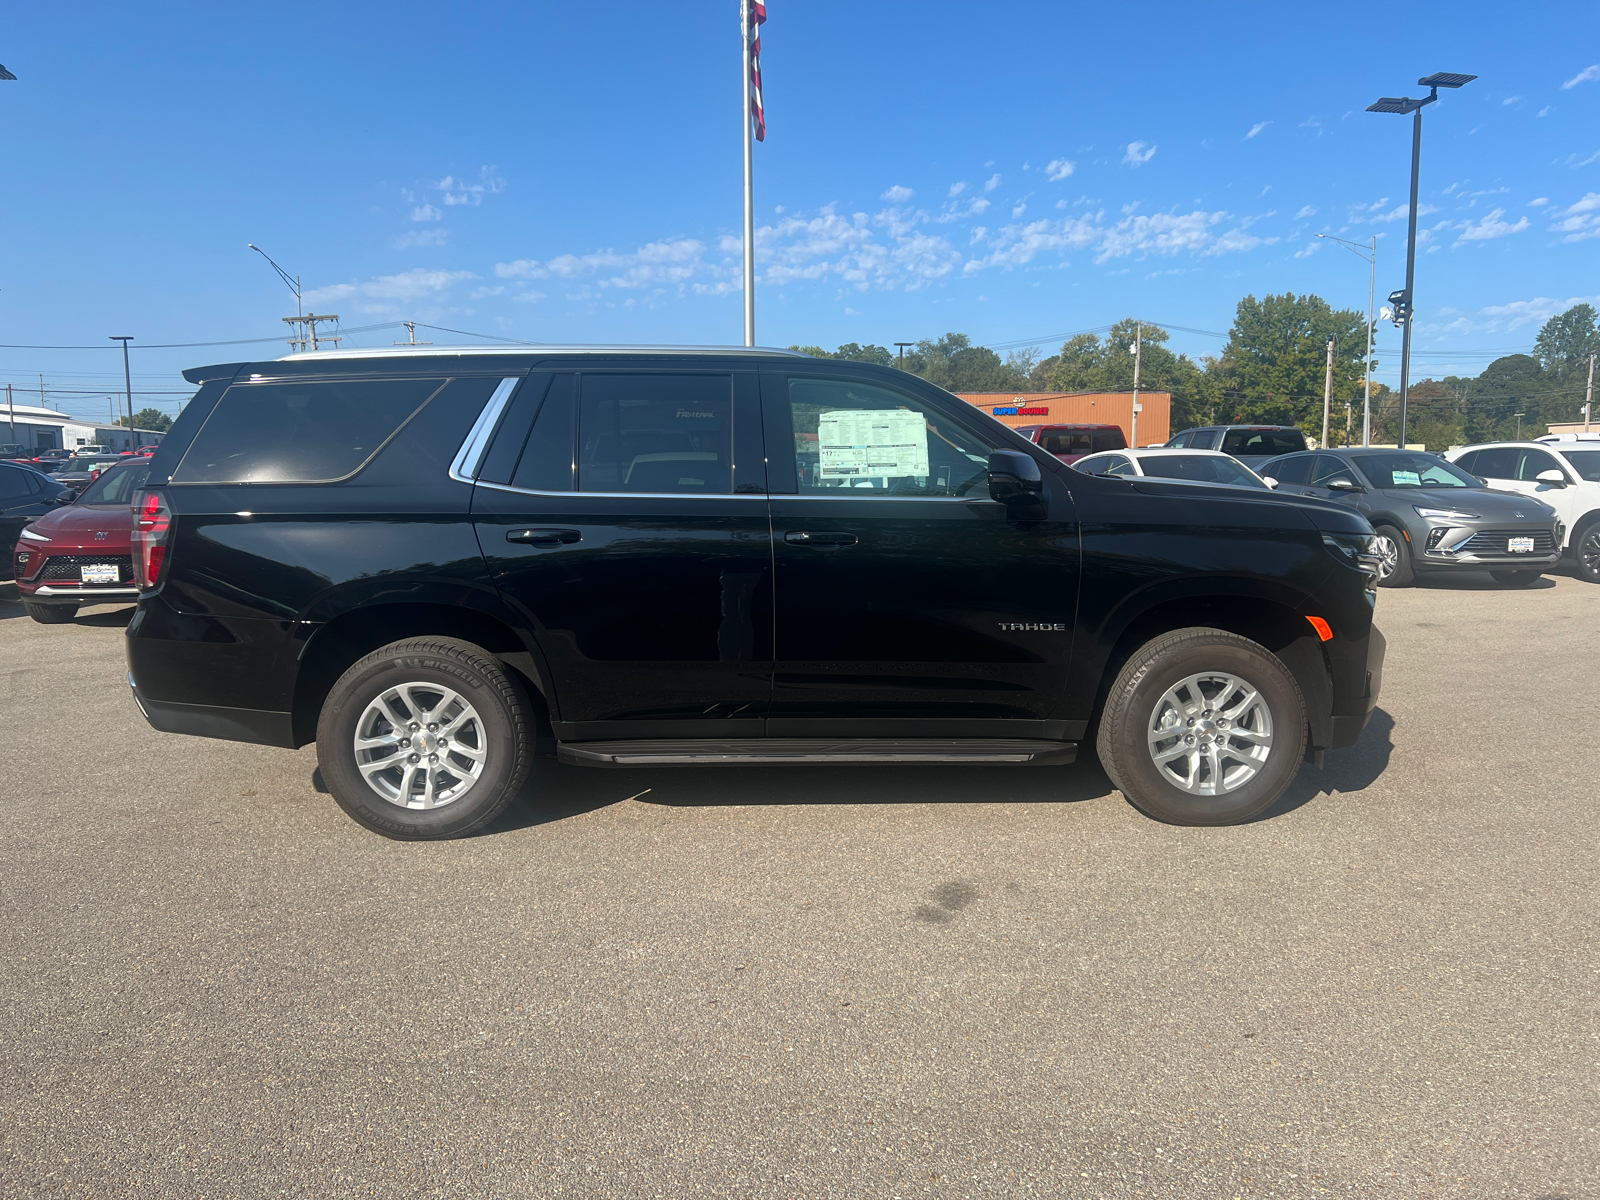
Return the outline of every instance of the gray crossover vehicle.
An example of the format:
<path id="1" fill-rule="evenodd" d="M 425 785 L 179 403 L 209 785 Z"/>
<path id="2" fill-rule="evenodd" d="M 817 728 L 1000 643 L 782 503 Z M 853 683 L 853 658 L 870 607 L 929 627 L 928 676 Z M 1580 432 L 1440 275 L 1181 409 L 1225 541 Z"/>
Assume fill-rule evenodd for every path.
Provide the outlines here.
<path id="1" fill-rule="evenodd" d="M 1417 574 L 1445 570 L 1489 570 L 1496 580 L 1511 585 L 1529 585 L 1558 563 L 1564 533 L 1555 510 L 1540 500 L 1491 490 L 1478 478 L 1432 453 L 1371 448 L 1305 452 L 1274 459 L 1257 469 L 1262 476 L 1276 482 L 1280 492 L 1343 501 L 1367 517 L 1377 533 L 1381 586 L 1407 586 Z"/>

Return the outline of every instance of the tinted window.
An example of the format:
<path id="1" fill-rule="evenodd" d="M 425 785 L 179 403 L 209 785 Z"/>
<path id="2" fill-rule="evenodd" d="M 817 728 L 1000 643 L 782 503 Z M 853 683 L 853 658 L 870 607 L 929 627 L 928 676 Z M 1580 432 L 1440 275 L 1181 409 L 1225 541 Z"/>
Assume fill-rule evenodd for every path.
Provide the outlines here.
<path id="1" fill-rule="evenodd" d="M 1478 452 L 1476 466 L 1472 473 L 1486 478 L 1501 479 L 1514 479 L 1519 454 L 1515 448 L 1505 447 L 1483 450 Z"/>
<path id="2" fill-rule="evenodd" d="M 732 488 L 732 376 L 724 375 L 585 374 L 581 378 L 579 414 L 578 489 L 587 492 L 624 492 L 729 494 Z"/>
<path id="3" fill-rule="evenodd" d="M 1190 435 L 1190 440 L 1187 444 L 1189 448 L 1200 449 L 1215 449 L 1220 436 L 1219 431 L 1211 430 L 1197 430 Z M 1304 447 L 1296 447 L 1301 450 Z"/>
<path id="4" fill-rule="evenodd" d="M 1566 472 L 1561 470 L 1559 462 L 1550 454 L 1542 450 L 1530 449 L 1521 452 L 1516 478 L 1521 481 L 1534 482 L 1540 473 L 1553 470 L 1558 471 L 1566 478 Z"/>
<path id="5" fill-rule="evenodd" d="M 1093 431 L 1092 436 L 1092 447 L 1096 451 L 1121 449 L 1126 447 L 1127 443 L 1120 429 L 1116 430 Z"/>
<path id="6" fill-rule="evenodd" d="M 1093 447 L 1090 433 L 1085 432 L 1073 433 L 1050 432 L 1043 435 L 1040 443 L 1046 451 L 1052 454 L 1086 454 L 1095 449 L 1108 449 L 1117 447 Z"/>
<path id="7" fill-rule="evenodd" d="M 23 498 L 32 496 L 34 489 L 31 487 L 25 471 L 12 466 L 0 465 L 0 503 L 16 501 Z"/>
<path id="8" fill-rule="evenodd" d="M 1263 473 L 1276 479 L 1282 484 L 1304 485 L 1308 483 L 1313 455 L 1302 453 L 1283 458 L 1262 468 Z"/>
<path id="9" fill-rule="evenodd" d="M 1600 450 L 1569 450 L 1564 453 L 1567 461 L 1583 480 L 1600 483 Z"/>
<path id="10" fill-rule="evenodd" d="M 853 495 L 950 496 L 987 495 L 987 460 L 993 446 L 925 401 L 907 394 L 856 381 L 790 377 L 788 391 L 800 494 L 835 494 L 848 488 Z"/>
<path id="11" fill-rule="evenodd" d="M 550 381 L 516 465 L 511 480 L 512 486 L 539 491 L 565 492 L 574 490 L 576 378 L 574 374 L 559 374 Z"/>
<path id="12" fill-rule="evenodd" d="M 106 504 L 127 504 L 131 501 L 132 493 L 143 485 L 149 473 L 148 462 L 118 467 L 103 474 L 80 495 L 78 503 L 87 505 Z"/>
<path id="13" fill-rule="evenodd" d="M 1471 474 L 1483 474 L 1477 468 L 1476 464 L 1481 451 L 1470 451 L 1454 460 L 1459 467 Z"/>
<path id="14" fill-rule="evenodd" d="M 1283 431 L 1267 430 L 1234 429 L 1226 432 L 1222 447 L 1223 452 L 1230 454 L 1273 456 L 1306 451 L 1306 439 L 1298 431 L 1288 430 Z"/>
<path id="15" fill-rule="evenodd" d="M 1080 459 L 1073 464 L 1073 468 L 1087 474 L 1095 474 L 1125 476 L 1134 476 L 1138 473 L 1126 456 L 1113 454 Z"/>
<path id="16" fill-rule="evenodd" d="M 1374 488 L 1482 488 L 1478 480 L 1455 465 L 1430 454 L 1397 451 L 1392 453 L 1362 454 L 1355 460 L 1361 472 Z"/>
<path id="17" fill-rule="evenodd" d="M 1358 486 L 1353 470 L 1340 458 L 1330 455 L 1316 455 L 1310 478 L 1310 486 L 1329 487 L 1334 480 L 1341 480 Z"/>
<path id="18" fill-rule="evenodd" d="M 1209 483 L 1219 483 L 1260 488 L 1265 486 L 1252 472 L 1228 458 L 1209 455 L 1179 455 L 1152 455 L 1141 458 L 1140 466 L 1146 476 Z"/>
<path id="19" fill-rule="evenodd" d="M 172 477 L 175 483 L 326 482 L 345 478 L 358 470 L 447 382 L 437 379 L 414 380 L 282 382 L 230 386 L 202 427 Z"/>

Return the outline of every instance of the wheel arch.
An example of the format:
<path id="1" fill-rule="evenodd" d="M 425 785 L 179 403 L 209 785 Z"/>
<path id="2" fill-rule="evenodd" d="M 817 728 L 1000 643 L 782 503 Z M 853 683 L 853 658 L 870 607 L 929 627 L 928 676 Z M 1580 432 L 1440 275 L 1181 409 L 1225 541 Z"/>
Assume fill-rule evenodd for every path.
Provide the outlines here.
<path id="1" fill-rule="evenodd" d="M 314 741 L 322 703 L 338 678 L 359 659 L 386 644 L 415 637 L 442 636 L 469 642 L 492 654 L 514 673 L 537 708 L 551 709 L 552 695 L 542 659 L 502 616 L 477 609 L 433 601 L 406 601 L 355 606 L 321 625 L 303 647 L 296 676 L 292 712 L 293 739 L 297 747 Z M 534 713 L 541 724 L 548 714 Z"/>

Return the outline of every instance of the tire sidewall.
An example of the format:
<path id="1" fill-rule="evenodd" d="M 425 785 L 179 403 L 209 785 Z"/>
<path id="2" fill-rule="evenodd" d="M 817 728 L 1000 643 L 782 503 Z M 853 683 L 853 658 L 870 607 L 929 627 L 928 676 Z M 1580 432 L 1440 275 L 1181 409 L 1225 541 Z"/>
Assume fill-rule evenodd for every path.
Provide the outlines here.
<path id="1" fill-rule="evenodd" d="M 1592 583 L 1600 584 L 1600 564 L 1593 572 L 1584 565 L 1583 554 L 1586 543 L 1591 539 L 1600 540 L 1600 523 L 1593 523 L 1584 528 L 1574 541 L 1575 551 L 1573 558 L 1574 569 L 1579 578 Z"/>
<path id="2" fill-rule="evenodd" d="M 1396 545 L 1396 563 L 1393 572 L 1385 579 L 1379 579 L 1379 586 L 1388 587 L 1405 587 L 1413 583 L 1415 576 L 1409 545 L 1402 531 L 1390 525 L 1378 525 L 1374 531 Z"/>
<path id="3" fill-rule="evenodd" d="M 1305 713 L 1298 685 L 1285 667 L 1264 648 L 1253 649 L 1225 635 L 1213 641 L 1192 640 L 1161 655 L 1156 663 L 1139 678 L 1122 710 L 1120 728 L 1112 730 L 1123 792 L 1137 807 L 1160 820 L 1182 825 L 1226 825 L 1248 820 L 1273 804 L 1298 772 L 1304 747 Z M 1274 745 L 1265 767 L 1244 786 L 1220 796 L 1191 795 L 1169 782 L 1150 756 L 1146 733 L 1156 705 L 1169 688 L 1188 676 L 1212 670 L 1230 673 L 1252 684 L 1267 703 L 1274 729 Z"/>
<path id="4" fill-rule="evenodd" d="M 351 667 L 330 691 L 319 720 L 317 742 L 319 764 L 324 779 L 337 802 L 351 818 L 372 831 L 400 840 L 428 840 L 461 836 L 494 817 L 508 801 L 507 790 L 518 786 L 525 752 L 518 742 L 518 722 L 499 687 L 482 671 L 438 651 L 401 646 L 375 652 Z M 479 714 L 489 755 L 484 771 L 461 799 L 433 810 L 405 809 L 380 797 L 361 775 L 356 765 L 353 741 L 357 724 L 372 701 L 389 688 L 407 683 L 438 684 L 460 693 Z"/>

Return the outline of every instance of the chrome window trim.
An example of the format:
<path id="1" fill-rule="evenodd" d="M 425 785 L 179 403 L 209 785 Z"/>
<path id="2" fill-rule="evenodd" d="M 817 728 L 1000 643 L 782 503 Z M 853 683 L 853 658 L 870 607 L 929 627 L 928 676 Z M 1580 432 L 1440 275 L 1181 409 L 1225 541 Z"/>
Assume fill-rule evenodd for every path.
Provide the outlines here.
<path id="1" fill-rule="evenodd" d="M 514 494 L 555 498 L 636 499 L 771 500 L 822 500 L 829 501 L 865 499 L 870 497 L 844 495 L 836 496 L 762 492 L 754 492 L 727 494 L 719 493 L 680 493 L 549 491 L 522 488 L 478 479 L 477 486 Z M 952 503 L 997 503 L 987 496 L 953 497 L 936 497 L 895 495 L 893 499 L 903 501 Z"/>
<path id="2" fill-rule="evenodd" d="M 473 484 L 491 435 L 522 376 L 504 377 L 489 398 L 449 468 L 449 477 L 458 482 Z"/>
<path id="3" fill-rule="evenodd" d="M 497 346 L 398 346 L 391 349 L 361 349 L 303 352 L 280 357 L 279 362 L 290 362 L 454 356 L 469 357 L 540 357 L 554 355 L 632 356 L 660 357 L 701 356 L 752 357 L 765 359 L 819 361 L 799 352 L 780 348 L 710 345 L 625 345 L 581 344 L 553 345 L 522 344 Z"/>

